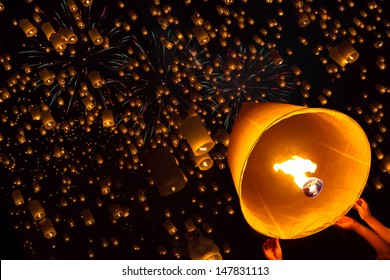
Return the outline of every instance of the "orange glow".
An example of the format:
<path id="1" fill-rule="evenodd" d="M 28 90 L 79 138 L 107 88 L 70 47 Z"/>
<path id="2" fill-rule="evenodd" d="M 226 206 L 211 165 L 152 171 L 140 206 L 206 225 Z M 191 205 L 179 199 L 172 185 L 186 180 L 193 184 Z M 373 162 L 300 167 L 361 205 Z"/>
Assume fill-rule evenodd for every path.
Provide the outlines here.
<path id="1" fill-rule="evenodd" d="M 294 177 L 294 181 L 297 186 L 302 189 L 304 185 L 308 180 L 310 178 L 305 174 L 308 172 L 313 173 L 315 172 L 317 168 L 317 164 L 313 163 L 311 160 L 302 158 L 298 156 L 295 155 L 291 157 L 293 158 L 281 163 L 276 163 L 273 167 L 276 172 L 280 170 L 284 172 L 286 174 L 290 175 Z"/>

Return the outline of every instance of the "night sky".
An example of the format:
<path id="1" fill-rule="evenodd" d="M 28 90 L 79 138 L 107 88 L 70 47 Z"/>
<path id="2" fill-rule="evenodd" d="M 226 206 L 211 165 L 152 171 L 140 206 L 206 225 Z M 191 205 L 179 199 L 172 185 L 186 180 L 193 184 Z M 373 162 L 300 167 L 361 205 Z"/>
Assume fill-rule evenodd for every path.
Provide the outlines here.
<path id="1" fill-rule="evenodd" d="M 337 110 L 350 116 L 364 129 L 372 149 L 370 174 L 362 194 L 369 204 L 373 215 L 390 227 L 389 152 L 389 69 L 390 20 L 383 1 L 360 1 L 328 0 L 301 1 L 227 0 L 95 1 L 86 8 L 80 0 L 74 0 L 78 12 L 71 12 L 67 1 L 19 0 L 0 0 L 0 10 L 0 156 L 0 182 L 2 243 L 0 250 L 2 259 L 188 259 L 186 221 L 191 219 L 196 227 L 196 234 L 211 238 L 219 248 L 223 259 L 265 259 L 260 247 L 267 237 L 253 230 L 244 219 L 226 159 L 227 148 L 218 137 L 217 130 L 230 133 L 243 102 L 275 102 Z M 310 236 L 294 240 L 281 240 L 284 259 L 375 259 L 375 252 L 359 235 L 332 227 Z M 169 150 L 188 181 L 183 189 L 171 195 L 161 196 L 151 176 L 145 155 L 161 145 Z M 188 114 L 200 115 L 204 125 L 216 144 L 209 153 L 214 162 L 210 169 L 202 171 L 194 163 L 186 140 L 181 137 L 180 124 Z M 342 67 L 329 57 L 329 50 L 346 40 L 360 53 L 357 60 Z M 28 203 L 38 200 L 57 232 L 53 238 L 45 238 L 38 223 L 31 214 Z M 55 127 L 44 127 L 43 121 L 32 119 L 31 108 L 49 111 L 55 121 Z M 44 31 L 43 24 L 49 22 L 67 49 L 57 50 Z M 192 34 L 197 22 L 209 40 L 205 45 Z M 102 123 L 103 112 L 112 112 L 114 124 L 108 127 Z M 171 236 L 163 225 L 168 219 L 177 227 L 177 232 Z M 21 26 L 22 19 L 28 19 L 34 35 L 30 37 Z M 21 192 L 25 203 L 16 206 L 12 195 L 15 190 Z M 297 17 L 305 13 L 309 21 L 305 27 L 298 26 Z M 46 68 L 55 79 L 45 84 L 42 72 Z M 88 226 L 85 221 L 85 209 L 93 214 L 94 223 Z M 77 41 L 66 41 L 65 30 L 77 36 Z M 100 85 L 94 85 L 91 73 L 98 73 Z M 348 215 L 360 221 L 357 211 L 351 209 Z M 119 209 L 120 217 L 114 218 L 112 209 Z M 109 184 L 109 191 L 106 195 L 101 189 Z M 153 158 L 161 165 L 169 163 Z M 92 41 L 99 36 L 102 42 Z"/>

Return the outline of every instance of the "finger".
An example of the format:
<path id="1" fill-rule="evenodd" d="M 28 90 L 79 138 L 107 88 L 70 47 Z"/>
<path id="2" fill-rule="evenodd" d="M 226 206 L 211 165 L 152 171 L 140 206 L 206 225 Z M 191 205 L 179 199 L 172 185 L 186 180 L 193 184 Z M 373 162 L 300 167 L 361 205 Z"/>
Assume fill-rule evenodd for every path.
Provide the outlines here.
<path id="1" fill-rule="evenodd" d="M 270 246 L 271 248 L 275 248 L 276 246 L 276 238 L 270 238 Z"/>
<path id="2" fill-rule="evenodd" d="M 334 224 L 335 227 L 340 228 L 341 227 L 341 223 L 339 221 L 335 221 L 337 222 Z"/>
<path id="3" fill-rule="evenodd" d="M 354 205 L 356 207 L 361 205 L 361 202 L 358 200 L 357 200 Z"/>
<path id="4" fill-rule="evenodd" d="M 281 246 L 280 245 L 279 238 L 275 238 L 275 246 L 276 248 L 280 248 Z"/>
<path id="5" fill-rule="evenodd" d="M 269 239 L 268 239 L 262 244 L 262 248 L 266 250 L 270 249 L 269 248 Z"/>
<path id="6" fill-rule="evenodd" d="M 360 201 L 357 201 L 354 205 L 353 207 L 357 210 L 362 209 L 362 206 Z"/>

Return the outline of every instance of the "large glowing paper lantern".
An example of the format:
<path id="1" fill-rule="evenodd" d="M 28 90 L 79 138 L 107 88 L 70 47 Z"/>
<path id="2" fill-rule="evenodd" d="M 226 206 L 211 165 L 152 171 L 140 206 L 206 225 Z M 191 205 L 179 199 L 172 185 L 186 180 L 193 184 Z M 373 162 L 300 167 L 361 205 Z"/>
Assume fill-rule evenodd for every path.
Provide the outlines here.
<path id="1" fill-rule="evenodd" d="M 299 238 L 313 234 L 331 225 L 349 210 L 360 195 L 365 185 L 370 167 L 370 147 L 366 136 L 362 129 L 353 119 L 337 111 L 274 103 L 244 104 L 233 127 L 228 150 L 228 162 L 239 197 L 243 214 L 250 226 L 264 235 L 286 239 Z"/>

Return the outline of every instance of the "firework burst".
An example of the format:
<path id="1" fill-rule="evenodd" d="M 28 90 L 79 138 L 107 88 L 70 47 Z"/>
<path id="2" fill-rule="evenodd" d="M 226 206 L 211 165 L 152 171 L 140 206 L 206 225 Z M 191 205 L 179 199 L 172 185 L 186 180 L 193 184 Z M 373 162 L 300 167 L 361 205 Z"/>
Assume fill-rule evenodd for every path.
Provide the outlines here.
<path id="1" fill-rule="evenodd" d="M 202 73 L 205 62 L 204 58 L 206 51 L 203 47 L 200 49 L 198 43 L 193 38 L 185 39 L 183 34 L 177 30 L 174 32 L 170 29 L 165 32 L 158 33 L 154 32 L 147 33 L 143 28 L 144 32 L 142 37 L 133 36 L 132 47 L 129 47 L 128 52 L 131 56 L 128 67 L 135 83 L 130 90 L 130 95 L 132 98 L 125 103 L 129 105 L 132 112 L 137 115 L 140 121 L 142 129 L 147 128 L 144 134 L 144 137 L 150 136 L 154 137 L 156 134 L 165 133 L 175 126 L 188 109 L 197 101 L 195 96 L 201 96 L 200 92 L 203 87 L 201 83 L 203 77 Z"/>
<path id="2" fill-rule="evenodd" d="M 63 1 L 59 3 L 59 10 L 53 14 L 47 13 L 44 8 L 37 8 L 39 13 L 33 18 L 37 25 L 36 30 L 31 32 L 37 33 L 37 36 L 31 36 L 25 46 L 28 50 L 24 50 L 20 53 L 25 59 L 24 71 L 38 74 L 36 80 L 31 88 L 33 92 L 45 92 L 46 98 L 41 97 L 41 101 L 46 100 L 52 107 L 56 101 L 61 106 L 67 103 L 66 114 L 68 114 L 71 108 L 76 108 L 79 102 L 81 106 L 81 111 L 91 110 L 100 103 L 104 107 L 117 105 L 114 97 L 114 92 L 120 104 L 126 96 L 121 94 L 125 91 L 127 82 L 123 77 L 123 71 L 129 58 L 126 52 L 126 46 L 130 40 L 130 35 L 117 24 L 107 21 L 107 16 L 109 7 L 105 6 L 101 7 L 83 6 L 79 7 L 70 1 Z M 28 32 L 21 21 L 20 25 L 29 38 Z M 91 10 L 100 9 L 101 13 Z"/>
<path id="3" fill-rule="evenodd" d="M 205 74 L 206 80 L 203 84 L 205 88 L 206 99 L 218 123 L 226 128 L 230 128 L 241 107 L 243 102 L 266 102 L 270 101 L 287 103 L 293 84 L 290 80 L 290 73 L 283 63 L 284 62 L 275 49 L 270 51 L 264 48 L 259 51 L 241 47 L 237 52 L 229 48 L 225 56 L 218 54 L 214 57 L 213 62 L 205 67 Z"/>

